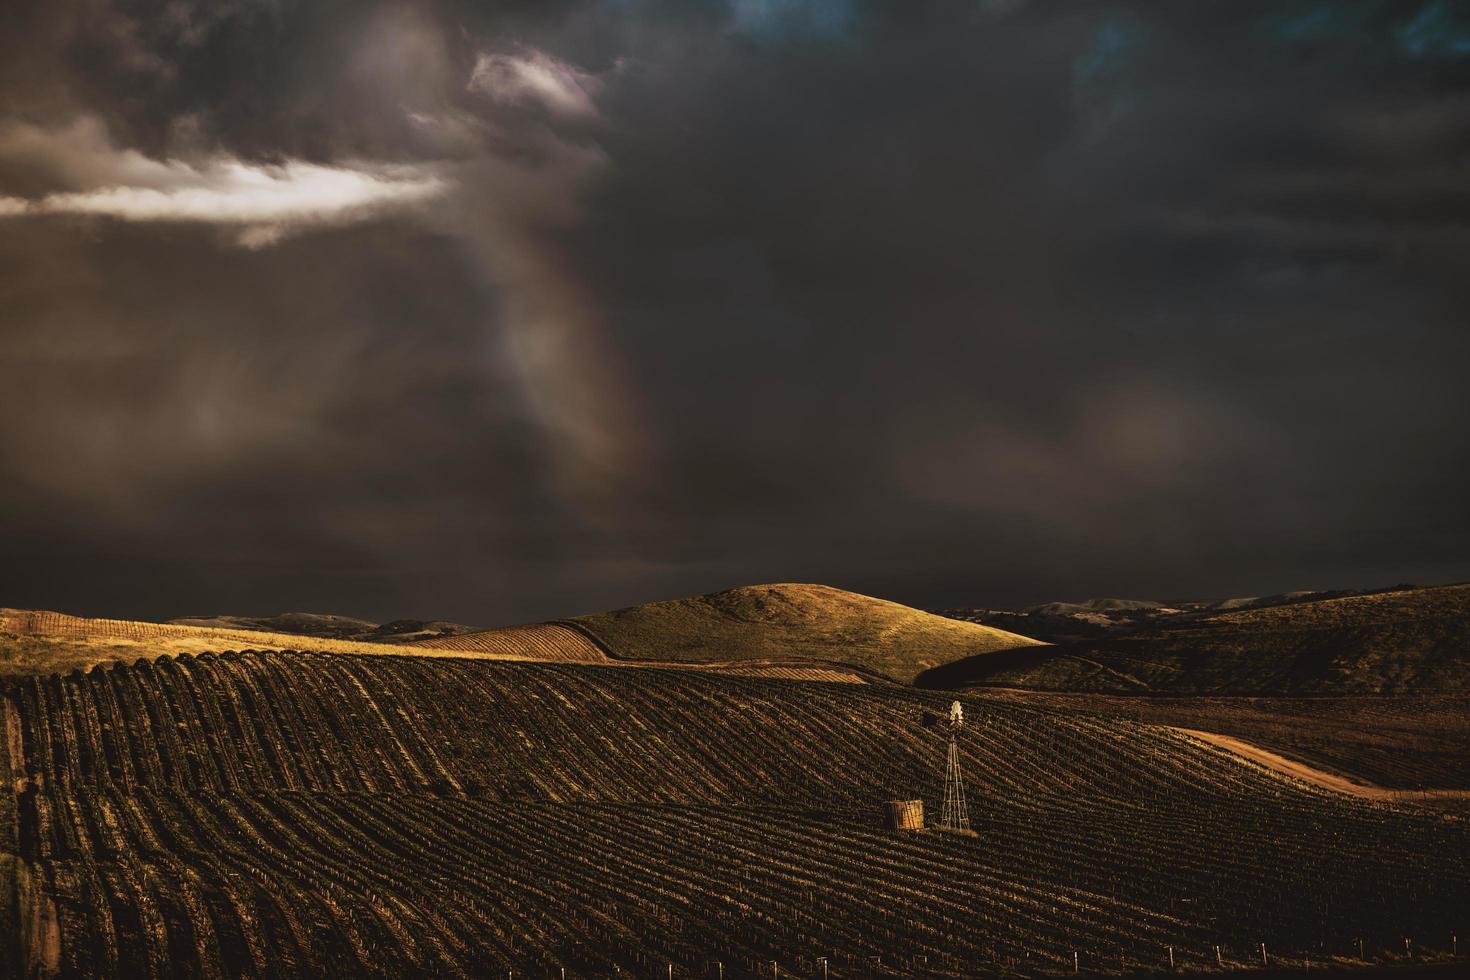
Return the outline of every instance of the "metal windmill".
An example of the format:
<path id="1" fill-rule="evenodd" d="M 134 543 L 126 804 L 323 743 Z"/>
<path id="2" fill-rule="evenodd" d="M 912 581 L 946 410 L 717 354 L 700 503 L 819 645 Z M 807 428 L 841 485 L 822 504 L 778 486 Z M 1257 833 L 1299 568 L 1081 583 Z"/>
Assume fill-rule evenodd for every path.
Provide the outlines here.
<path id="1" fill-rule="evenodd" d="M 948 743 L 943 803 L 938 826 L 943 829 L 970 831 L 971 827 L 965 796 L 957 738 L 965 723 L 962 705 L 959 701 L 953 701 L 948 718 L 942 724 Z"/>

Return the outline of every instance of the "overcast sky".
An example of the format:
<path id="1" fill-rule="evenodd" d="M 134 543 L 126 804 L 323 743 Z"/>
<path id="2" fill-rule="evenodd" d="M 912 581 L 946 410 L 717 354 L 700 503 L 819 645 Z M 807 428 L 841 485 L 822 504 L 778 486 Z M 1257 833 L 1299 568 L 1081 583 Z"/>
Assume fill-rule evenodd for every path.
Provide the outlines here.
<path id="1" fill-rule="evenodd" d="M 0 31 L 0 604 L 141 617 L 299 609 L 502 625 L 763 581 L 820 581 L 924 605 L 1005 605 L 1103 595 L 1203 597 L 1470 578 L 1470 9 L 1453 1 L 1109 2 L 778 0 L 458 3 L 430 0 L 19 0 Z"/>

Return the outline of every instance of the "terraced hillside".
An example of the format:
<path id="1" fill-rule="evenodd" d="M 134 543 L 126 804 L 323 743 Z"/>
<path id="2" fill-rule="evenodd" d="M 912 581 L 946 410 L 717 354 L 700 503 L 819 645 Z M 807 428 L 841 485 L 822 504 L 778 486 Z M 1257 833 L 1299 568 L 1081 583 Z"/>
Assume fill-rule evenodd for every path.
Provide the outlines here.
<path id="1" fill-rule="evenodd" d="M 648 604 L 572 620 L 617 658 L 686 661 L 728 661 L 791 658 L 848 663 L 906 683 L 925 669 L 967 657 L 1038 645 L 1038 641 L 1002 630 L 930 614 L 906 606 L 821 585 L 777 584 L 745 587 L 697 597 Z"/>
<path id="2" fill-rule="evenodd" d="M 923 686 L 955 688 L 984 684 L 1062 691 L 1191 694 L 1386 694 L 1470 692 L 1470 585 L 1378 593 L 1223 613 L 1125 636 L 972 658 L 931 669 L 918 679 Z"/>
<path id="3" fill-rule="evenodd" d="M 30 880 L 17 909 L 31 966 L 81 976 L 518 975 L 612 976 L 822 976 L 821 957 L 834 975 L 961 976 L 1003 970 L 1107 970 L 1165 963 L 1166 946 L 1187 966 L 1256 959 L 1258 942 L 1288 959 L 1399 948 L 1407 935 L 1420 951 L 1446 948 L 1470 901 L 1470 825 L 1318 792 L 1167 729 L 972 696 L 963 749 L 978 837 L 885 832 L 877 820 L 882 800 L 918 795 L 934 807 L 943 741 L 920 720 L 948 698 L 896 686 L 834 685 L 578 664 L 271 652 L 189 656 L 13 682 L 2 701 L 18 814 L 7 850 L 22 857 Z"/>

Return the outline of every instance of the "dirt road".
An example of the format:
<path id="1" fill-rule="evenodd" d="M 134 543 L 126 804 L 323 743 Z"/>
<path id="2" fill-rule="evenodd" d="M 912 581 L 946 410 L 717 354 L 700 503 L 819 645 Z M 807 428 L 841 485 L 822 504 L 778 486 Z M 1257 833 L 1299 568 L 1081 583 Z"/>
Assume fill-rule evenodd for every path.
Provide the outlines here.
<path id="1" fill-rule="evenodd" d="M 1361 783 L 1307 765 L 1233 737 L 1192 729 L 1173 727 L 1172 730 L 1194 737 L 1252 760 L 1272 770 L 1330 790 L 1369 799 L 1396 801 L 1439 800 L 1470 800 L 1470 790 L 1402 790 Z"/>

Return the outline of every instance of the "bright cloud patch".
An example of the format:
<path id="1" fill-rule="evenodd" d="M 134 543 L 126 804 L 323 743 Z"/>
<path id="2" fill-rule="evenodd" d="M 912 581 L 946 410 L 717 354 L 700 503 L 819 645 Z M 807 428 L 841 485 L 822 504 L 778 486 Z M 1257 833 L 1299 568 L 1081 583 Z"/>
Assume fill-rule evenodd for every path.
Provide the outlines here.
<path id="1" fill-rule="evenodd" d="M 91 189 L 52 193 L 35 199 L 0 197 L 0 218 L 31 214 L 97 215 L 138 222 L 193 222 L 240 227 L 239 242 L 251 248 L 269 244 L 302 227 L 345 224 L 374 216 L 382 211 L 426 200 L 445 191 L 445 181 L 422 168 L 315 165 L 297 161 L 262 167 L 223 157 L 198 166 L 178 161 L 149 161 L 147 182 L 118 183 Z"/>
<path id="2" fill-rule="evenodd" d="M 477 60 L 469 81 L 469 88 L 502 103 L 539 105 L 556 115 L 567 117 L 587 117 L 597 114 L 592 98 L 599 84 L 596 78 L 542 52 L 532 50 L 521 54 L 481 54 Z"/>

